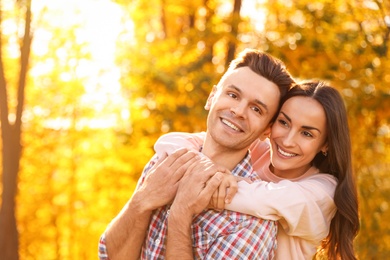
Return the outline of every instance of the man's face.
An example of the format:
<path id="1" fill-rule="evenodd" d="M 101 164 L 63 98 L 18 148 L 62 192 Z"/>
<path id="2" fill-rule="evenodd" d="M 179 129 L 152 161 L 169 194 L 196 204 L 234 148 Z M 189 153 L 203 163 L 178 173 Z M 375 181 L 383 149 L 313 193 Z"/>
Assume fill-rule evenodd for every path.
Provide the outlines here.
<path id="1" fill-rule="evenodd" d="M 207 122 L 208 128 L 208 132 L 215 144 L 222 146 L 226 148 L 236 150 L 247 149 L 249 145 L 267 131 L 269 132 L 270 122 L 277 110 L 280 94 L 278 87 L 273 83 L 265 78 L 255 73 L 248 67 L 241 67 L 225 74 L 217 86 L 212 92 L 209 97 L 206 107 L 209 111 Z"/>

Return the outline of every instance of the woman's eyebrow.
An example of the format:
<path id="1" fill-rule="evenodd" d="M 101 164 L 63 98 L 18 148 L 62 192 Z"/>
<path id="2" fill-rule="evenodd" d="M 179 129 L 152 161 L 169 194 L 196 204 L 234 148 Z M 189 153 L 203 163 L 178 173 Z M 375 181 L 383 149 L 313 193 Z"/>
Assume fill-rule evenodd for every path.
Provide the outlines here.
<path id="1" fill-rule="evenodd" d="M 315 130 L 319 132 L 320 133 L 322 132 L 317 128 L 310 126 L 306 126 L 305 125 L 301 126 L 301 127 L 308 130 Z M 291 123 L 292 120 L 291 119 L 288 115 L 281 111 L 280 113 L 283 114 L 286 119 Z"/>

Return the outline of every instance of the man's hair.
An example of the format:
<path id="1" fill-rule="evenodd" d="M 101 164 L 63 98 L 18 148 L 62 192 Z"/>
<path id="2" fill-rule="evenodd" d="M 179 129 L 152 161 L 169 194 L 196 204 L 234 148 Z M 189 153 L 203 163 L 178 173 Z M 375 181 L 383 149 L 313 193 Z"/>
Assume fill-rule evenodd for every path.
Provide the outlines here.
<path id="1" fill-rule="evenodd" d="M 261 76 L 267 79 L 277 85 L 279 89 L 281 99 L 285 96 L 288 90 L 295 84 L 295 80 L 293 78 L 287 70 L 285 64 L 280 60 L 266 53 L 259 50 L 253 49 L 246 49 L 240 53 L 230 64 L 228 70 L 229 71 L 242 67 L 248 66 L 252 71 Z"/>
<path id="2" fill-rule="evenodd" d="M 236 69 L 242 67 L 249 67 L 252 71 L 261 76 L 267 79 L 277 85 L 280 92 L 280 96 L 278 110 L 279 111 L 281 105 L 281 101 L 290 89 L 296 83 L 292 76 L 287 70 L 285 64 L 280 60 L 266 53 L 259 50 L 253 49 L 246 49 L 241 52 L 238 55 L 229 65 L 228 72 Z M 272 118 L 275 119 L 276 115 Z"/>

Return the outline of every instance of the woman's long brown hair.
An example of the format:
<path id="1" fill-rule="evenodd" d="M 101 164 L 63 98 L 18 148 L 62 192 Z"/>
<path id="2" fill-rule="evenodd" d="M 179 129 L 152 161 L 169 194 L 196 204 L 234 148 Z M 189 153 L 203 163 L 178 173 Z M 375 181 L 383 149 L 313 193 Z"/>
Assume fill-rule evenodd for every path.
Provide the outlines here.
<path id="1" fill-rule="evenodd" d="M 293 87 L 284 98 L 283 102 L 292 97 L 297 96 L 304 96 L 313 98 L 321 104 L 326 114 L 328 151 L 326 156 L 319 152 L 313 160 L 313 165 L 319 168 L 320 172 L 333 174 L 338 180 L 334 196 L 334 200 L 337 210 L 335 215 L 331 222 L 329 234 L 323 241 L 320 249 L 325 252 L 330 260 L 343 259 L 343 260 L 356 259 L 353 242 L 360 228 L 358 212 L 358 207 L 357 190 L 353 173 L 352 166 L 350 135 L 346 109 L 342 97 L 336 89 L 321 82 L 306 82 Z"/>

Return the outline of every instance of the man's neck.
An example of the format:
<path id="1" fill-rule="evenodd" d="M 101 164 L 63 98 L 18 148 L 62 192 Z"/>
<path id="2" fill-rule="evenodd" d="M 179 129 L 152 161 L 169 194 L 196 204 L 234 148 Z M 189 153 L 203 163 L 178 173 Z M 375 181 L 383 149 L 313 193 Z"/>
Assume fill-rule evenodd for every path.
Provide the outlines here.
<path id="1" fill-rule="evenodd" d="M 205 141 L 202 149 L 202 153 L 205 155 L 215 163 L 221 166 L 225 167 L 230 170 L 233 170 L 237 165 L 244 158 L 248 151 L 248 149 L 237 150 L 224 147 L 222 147 L 219 145 L 215 144 L 213 145 L 206 142 Z"/>

